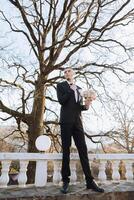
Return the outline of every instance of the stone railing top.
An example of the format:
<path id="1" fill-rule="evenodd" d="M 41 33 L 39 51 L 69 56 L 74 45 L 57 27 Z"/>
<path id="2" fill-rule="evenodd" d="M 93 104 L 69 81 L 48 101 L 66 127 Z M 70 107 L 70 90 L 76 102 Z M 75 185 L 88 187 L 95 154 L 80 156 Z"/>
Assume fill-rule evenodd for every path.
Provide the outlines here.
<path id="1" fill-rule="evenodd" d="M 11 153 L 5 152 L 3 153 L 4 152 L 0 153 L 0 160 L 27 160 L 31 161 L 40 160 L 61 160 L 62 158 L 62 153 L 17 153 L 15 152 Z M 94 158 L 102 160 L 134 160 L 134 154 L 118 154 L 114 153 L 116 154 L 89 154 L 88 153 L 90 161 L 91 160 L 95 159 Z M 73 160 L 77 160 L 79 159 L 79 155 L 76 153 L 71 153 L 70 159 L 71 158 Z"/>

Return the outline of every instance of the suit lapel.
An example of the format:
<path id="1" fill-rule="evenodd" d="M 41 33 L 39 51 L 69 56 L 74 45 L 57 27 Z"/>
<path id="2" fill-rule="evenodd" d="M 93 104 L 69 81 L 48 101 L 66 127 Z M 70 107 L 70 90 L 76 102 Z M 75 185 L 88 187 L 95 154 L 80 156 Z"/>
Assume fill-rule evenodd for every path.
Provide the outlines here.
<path id="1" fill-rule="evenodd" d="M 66 80 L 64 83 L 64 85 L 66 88 L 67 89 L 71 90 L 72 91 L 72 95 L 75 102 L 76 102 L 75 96 L 75 92 L 71 89 L 69 84 Z"/>
<path id="2" fill-rule="evenodd" d="M 65 84 L 63 85 L 69 89 L 70 89 L 70 87 L 67 81 L 62 82 Z"/>
<path id="3" fill-rule="evenodd" d="M 78 99 L 77 102 L 80 102 L 82 99 L 81 95 L 79 90 L 82 89 L 78 86 L 77 85 L 77 89 L 76 89 L 78 97 L 76 98 Z M 70 87 L 70 86 L 67 81 L 62 82 L 64 83 L 64 87 L 71 90 Z M 74 96 L 74 100 L 75 98 L 75 93 L 73 91 Z M 76 101 L 76 100 L 75 99 L 75 101 Z"/>
<path id="4" fill-rule="evenodd" d="M 78 101 L 79 103 L 82 99 L 79 89 L 80 91 L 81 88 L 77 86 L 77 91 L 78 97 Z"/>

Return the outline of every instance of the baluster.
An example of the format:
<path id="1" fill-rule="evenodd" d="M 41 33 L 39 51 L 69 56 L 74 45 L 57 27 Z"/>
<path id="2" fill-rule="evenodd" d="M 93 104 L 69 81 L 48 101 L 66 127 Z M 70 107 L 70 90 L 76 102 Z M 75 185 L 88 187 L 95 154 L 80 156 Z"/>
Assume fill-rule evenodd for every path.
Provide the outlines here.
<path id="1" fill-rule="evenodd" d="M 107 177 L 106 176 L 105 170 L 106 162 L 107 161 L 100 160 L 99 169 L 98 179 L 101 181 L 105 181 Z"/>
<path id="2" fill-rule="evenodd" d="M 74 184 L 74 182 L 75 184 L 77 179 L 76 170 L 76 161 L 71 160 L 70 165 L 71 173 L 70 182 Z"/>
<path id="3" fill-rule="evenodd" d="M 112 178 L 115 182 L 116 181 L 120 180 L 119 167 L 119 162 L 121 162 L 116 160 L 112 162 L 112 167 L 113 169 Z"/>
<path id="4" fill-rule="evenodd" d="M 26 174 L 27 170 L 27 166 L 29 162 L 30 161 L 24 160 L 22 161 L 20 161 L 20 168 L 18 178 L 18 182 L 20 187 L 25 187 L 26 186 L 27 176 Z"/>
<path id="5" fill-rule="evenodd" d="M 35 181 L 35 186 L 40 187 L 42 187 L 46 185 L 47 181 L 47 161 L 45 160 L 40 160 L 36 162 L 36 166 Z"/>
<path id="6" fill-rule="evenodd" d="M 7 160 L 9 161 L 3 160 L 5 161 L 1 161 L 2 166 L 0 180 L 0 187 L 7 187 L 7 185 L 9 181 L 9 174 L 8 176 L 9 169 L 11 162 L 12 161 Z"/>
<path id="7" fill-rule="evenodd" d="M 54 184 L 58 184 L 60 182 L 61 178 L 61 171 L 60 173 L 61 169 L 60 167 L 61 165 L 61 161 L 54 161 L 54 169 L 53 178 L 53 182 Z"/>
<path id="8" fill-rule="evenodd" d="M 133 162 L 128 160 L 128 161 L 125 162 L 126 168 L 126 177 L 128 181 L 132 181 L 133 179 L 133 173 L 132 164 Z"/>

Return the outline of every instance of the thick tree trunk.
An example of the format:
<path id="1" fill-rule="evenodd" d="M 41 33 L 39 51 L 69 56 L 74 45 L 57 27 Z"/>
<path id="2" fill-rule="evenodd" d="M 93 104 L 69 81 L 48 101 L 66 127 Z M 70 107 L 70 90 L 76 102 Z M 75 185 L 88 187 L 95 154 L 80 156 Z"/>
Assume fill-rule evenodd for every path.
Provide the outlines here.
<path id="1" fill-rule="evenodd" d="M 29 125 L 28 136 L 28 152 L 38 152 L 38 151 L 35 146 L 35 142 L 37 137 L 42 134 L 43 134 L 44 131 L 43 124 L 44 111 L 45 105 L 45 88 L 44 84 L 41 83 L 41 81 L 38 81 L 38 82 L 35 89 L 35 93 L 33 106 L 32 115 L 32 120 Z M 30 162 L 29 164 L 27 173 L 28 177 L 28 183 L 34 183 L 35 171 L 35 162 Z"/>

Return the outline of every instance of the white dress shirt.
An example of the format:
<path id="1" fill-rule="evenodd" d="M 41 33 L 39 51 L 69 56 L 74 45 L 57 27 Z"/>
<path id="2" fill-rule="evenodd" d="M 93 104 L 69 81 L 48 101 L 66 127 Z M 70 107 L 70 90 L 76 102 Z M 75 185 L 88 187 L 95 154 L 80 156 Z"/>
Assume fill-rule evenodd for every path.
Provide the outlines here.
<path id="1" fill-rule="evenodd" d="M 71 83 L 68 81 L 67 81 L 70 86 L 70 88 L 74 91 L 76 103 L 77 102 L 79 101 L 79 99 L 78 89 L 74 82 L 72 83 Z"/>

